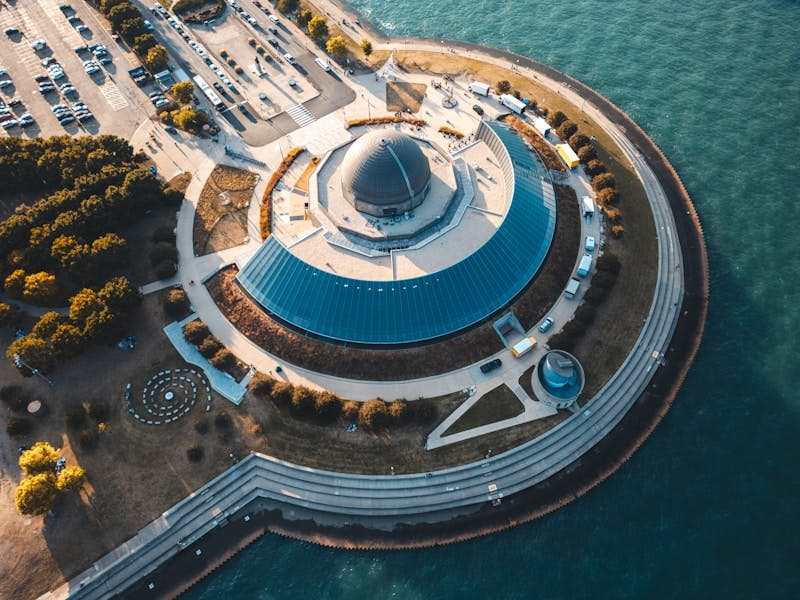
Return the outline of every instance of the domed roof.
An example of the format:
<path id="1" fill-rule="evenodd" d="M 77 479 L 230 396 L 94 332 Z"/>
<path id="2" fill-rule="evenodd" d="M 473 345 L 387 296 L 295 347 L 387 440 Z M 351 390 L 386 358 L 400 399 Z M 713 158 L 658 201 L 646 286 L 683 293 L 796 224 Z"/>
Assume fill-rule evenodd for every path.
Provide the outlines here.
<path id="1" fill-rule="evenodd" d="M 385 206 L 409 201 L 425 191 L 430 181 L 431 174 L 428 160 L 416 142 L 408 136 L 397 131 L 379 130 L 364 135 L 354 142 L 345 155 L 341 167 L 342 189 L 346 197 L 375 205 Z"/>
<path id="2" fill-rule="evenodd" d="M 552 388 L 563 388 L 569 386 L 575 385 L 578 379 L 578 372 L 574 361 L 571 356 L 564 353 L 549 352 L 544 359 L 543 372 L 543 376 L 547 385 Z"/>

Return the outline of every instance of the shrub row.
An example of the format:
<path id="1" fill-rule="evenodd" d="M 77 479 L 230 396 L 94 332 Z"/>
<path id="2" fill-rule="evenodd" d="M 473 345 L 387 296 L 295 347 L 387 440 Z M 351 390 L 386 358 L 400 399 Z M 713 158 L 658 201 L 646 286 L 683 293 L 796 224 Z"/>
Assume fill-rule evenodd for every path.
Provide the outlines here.
<path id="1" fill-rule="evenodd" d="M 547 142 L 539 135 L 535 131 L 532 127 L 514 115 L 509 115 L 505 117 L 504 121 L 512 126 L 512 128 L 521 134 L 536 150 L 548 169 L 564 172 L 566 170 L 563 162 Z"/>
<path id="2" fill-rule="evenodd" d="M 271 400 L 276 406 L 289 409 L 290 413 L 297 418 L 311 420 L 321 423 L 332 423 L 341 418 L 350 423 L 357 423 L 362 427 L 370 431 L 381 431 L 393 426 L 399 426 L 414 422 L 427 423 L 434 419 L 436 415 L 435 407 L 430 403 L 422 401 L 411 403 L 401 400 L 387 402 L 379 398 L 362 403 L 342 400 L 329 391 L 319 391 L 277 380 L 261 373 L 256 373 L 249 383 L 249 390 L 257 397 L 264 400 Z"/>
<path id="3" fill-rule="evenodd" d="M 347 128 L 359 126 L 384 124 L 401 123 L 406 123 L 420 127 L 428 125 L 426 120 L 413 117 L 409 117 L 402 115 L 396 115 L 380 117 L 352 119 L 347 122 L 346 127 Z"/>
<path id="4" fill-rule="evenodd" d="M 465 135 L 465 134 L 455 129 L 448 126 L 441 126 L 438 130 L 439 132 L 444 134 L 453 136 L 461 140 Z"/>
<path id="5" fill-rule="evenodd" d="M 299 155 L 306 149 L 302 147 L 294 147 L 286 155 L 279 166 L 273 173 L 268 182 L 262 197 L 262 201 L 260 209 L 260 228 L 262 240 L 266 240 L 271 235 L 271 204 L 272 194 L 281 179 L 285 174 Z"/>
<path id="6" fill-rule="evenodd" d="M 184 326 L 183 332 L 186 340 L 196 346 L 201 354 L 210 361 L 214 367 L 235 377 L 235 370 L 237 366 L 237 360 L 233 353 L 229 350 L 212 334 L 205 323 L 199 320 L 195 320 Z"/>
<path id="7" fill-rule="evenodd" d="M 112 0 L 92 0 L 106 18 L 111 25 L 113 30 L 117 32 L 139 56 L 147 68 L 153 73 L 163 70 L 167 67 L 169 60 L 169 54 L 163 45 L 156 43 L 142 44 L 141 37 L 150 35 L 145 25 L 144 20 L 139 10 L 132 4 L 128 2 L 116 2 Z"/>

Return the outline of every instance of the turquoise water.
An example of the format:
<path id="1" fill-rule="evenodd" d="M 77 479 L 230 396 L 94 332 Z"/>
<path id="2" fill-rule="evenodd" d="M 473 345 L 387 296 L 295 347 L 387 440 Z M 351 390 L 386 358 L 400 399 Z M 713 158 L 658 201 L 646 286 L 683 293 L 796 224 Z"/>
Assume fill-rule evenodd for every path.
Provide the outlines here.
<path id="1" fill-rule="evenodd" d="M 392 34 L 458 38 L 511 49 L 557 67 L 598 90 L 627 111 L 663 149 L 683 178 L 703 221 L 710 255 L 712 301 L 704 345 L 676 404 L 652 437 L 623 469 L 586 497 L 544 520 L 498 535 L 442 549 L 397 553 L 351 553 L 268 537 L 232 561 L 187 596 L 195 599 L 227 598 L 485 598 L 709 597 L 758 598 L 797 597 L 799 584 L 798 485 L 800 356 L 795 341 L 800 331 L 800 262 L 797 258 L 800 182 L 800 4 L 794 1 L 621 0 L 617 1 L 505 2 L 490 0 L 354 0 L 351 4 Z"/>

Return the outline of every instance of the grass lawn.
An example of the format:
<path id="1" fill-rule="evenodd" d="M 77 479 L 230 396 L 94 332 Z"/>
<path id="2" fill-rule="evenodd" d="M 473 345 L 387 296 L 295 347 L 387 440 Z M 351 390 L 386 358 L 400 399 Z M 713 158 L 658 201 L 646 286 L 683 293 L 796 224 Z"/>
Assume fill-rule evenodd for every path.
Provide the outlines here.
<path id="1" fill-rule="evenodd" d="M 182 193 L 185 193 L 190 183 L 192 178 L 192 174 L 188 172 L 184 172 L 178 175 L 177 175 L 168 181 L 168 185 L 178 190 Z"/>
<path id="2" fill-rule="evenodd" d="M 258 181 L 258 174 L 226 165 L 217 165 L 209 175 L 201 193 L 196 209 L 193 236 L 195 255 L 202 255 L 234 247 L 243 243 L 243 239 L 247 236 L 247 209 L 252 198 L 255 187 Z"/>
<path id="3" fill-rule="evenodd" d="M 514 417 L 524 412 L 524 407 L 511 389 L 507 385 L 503 384 L 485 394 L 442 434 L 447 435 L 461 432 L 470 429 Z"/>
<path id="4" fill-rule="evenodd" d="M 424 98 L 427 86 L 424 84 L 401 82 L 386 82 L 386 109 L 390 112 L 404 112 L 409 111 L 413 113 L 419 112 Z"/>

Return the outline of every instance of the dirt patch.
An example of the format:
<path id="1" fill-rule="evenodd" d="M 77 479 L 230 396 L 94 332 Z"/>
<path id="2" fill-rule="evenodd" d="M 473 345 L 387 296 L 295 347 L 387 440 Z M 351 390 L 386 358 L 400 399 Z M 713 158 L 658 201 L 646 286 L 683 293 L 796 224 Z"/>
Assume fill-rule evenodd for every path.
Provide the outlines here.
<path id="1" fill-rule="evenodd" d="M 312 156 L 309 163 L 294 185 L 295 188 L 304 192 L 308 193 L 309 178 L 320 161 L 320 157 Z"/>
<path id="2" fill-rule="evenodd" d="M 420 109 L 425 96 L 427 86 L 424 84 L 400 82 L 386 82 L 386 107 L 388 112 L 406 112 L 417 113 Z"/>
<path id="3" fill-rule="evenodd" d="M 240 245 L 247 234 L 247 216 L 249 203 L 252 199 L 254 190 L 259 178 L 257 174 L 226 165 L 217 165 L 210 174 L 201 192 L 195 215 L 193 237 L 195 255 L 204 255 Z"/>
<path id="4" fill-rule="evenodd" d="M 442 435 L 450 435 L 520 415 L 524 412 L 524 407 L 512 390 L 505 383 L 485 394 L 456 421 Z"/>
<path id="5" fill-rule="evenodd" d="M 207 283 L 208 289 L 217 304 L 234 326 L 255 343 L 293 364 L 316 371 L 358 379 L 379 380 L 398 380 L 429 376 L 467 366 L 501 349 L 501 344 L 491 325 L 491 319 L 468 332 L 430 345 L 403 349 L 384 349 L 345 347 L 306 337 L 287 328 L 272 318 L 246 295 L 235 280 L 237 272 L 234 266 L 221 271 Z M 579 245 L 580 228 L 577 199 L 570 187 L 556 186 L 558 217 L 554 239 L 550 252 L 538 275 L 511 306 L 524 327 L 528 329 L 542 318 L 558 298 L 571 274 L 575 259 L 575 250 Z"/>

